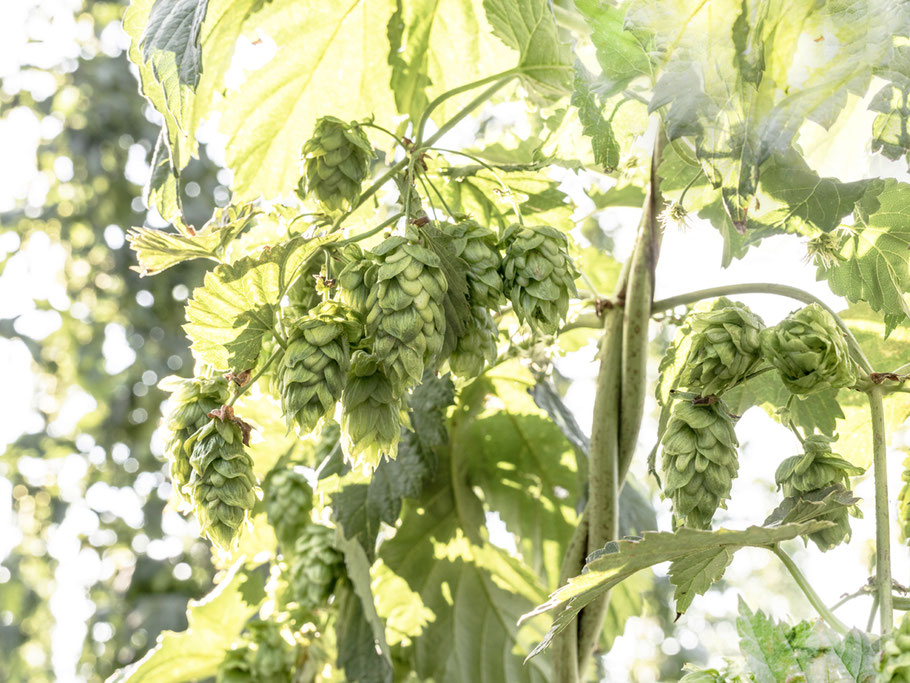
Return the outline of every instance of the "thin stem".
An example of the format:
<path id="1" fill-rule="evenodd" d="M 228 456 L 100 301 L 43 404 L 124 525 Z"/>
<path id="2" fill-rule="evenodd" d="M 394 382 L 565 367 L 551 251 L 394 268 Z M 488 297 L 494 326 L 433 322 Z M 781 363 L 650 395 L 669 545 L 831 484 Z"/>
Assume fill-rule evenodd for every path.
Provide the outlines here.
<path id="1" fill-rule="evenodd" d="M 582 314 L 572 321 L 567 323 L 559 330 L 558 334 L 562 334 L 571 330 L 584 328 L 587 329 L 600 329 L 602 326 L 602 321 L 596 314 L 593 313 L 589 314 Z"/>
<path id="2" fill-rule="evenodd" d="M 492 96 L 496 92 L 506 85 L 517 74 L 513 74 L 502 78 L 481 93 L 473 100 L 466 105 L 461 111 L 448 121 L 424 142 L 419 135 L 416 145 L 418 151 L 432 147 L 435 143 L 475 109 L 488 101 Z M 489 79 L 482 79 L 485 83 L 493 78 Z"/>
<path id="3" fill-rule="evenodd" d="M 827 607 L 812 587 L 810 583 L 789 555 L 777 544 L 769 547 L 781 561 L 817 612 L 831 627 L 841 635 L 845 635 L 849 630 Z"/>
<path id="4" fill-rule="evenodd" d="M 876 594 L 873 599 L 872 605 L 870 611 L 866 627 L 866 632 L 871 632 L 874 624 L 875 617 L 879 603 L 879 596 Z"/>
<path id="5" fill-rule="evenodd" d="M 398 213 L 384 221 L 377 226 L 371 229 L 331 244 L 332 248 L 337 248 L 366 239 L 380 232 L 385 228 L 395 223 L 403 217 L 405 213 Z"/>
<path id="6" fill-rule="evenodd" d="M 393 138 L 400 147 L 407 151 L 408 147 L 405 143 L 402 138 L 386 128 L 371 122 L 363 122 L 359 124 L 362 127 L 367 127 L 375 129 Z"/>
<path id="7" fill-rule="evenodd" d="M 786 285 L 773 283 L 747 283 L 743 284 L 726 285 L 687 293 L 653 302 L 652 312 L 662 311 L 689 304 L 705 299 L 729 295 L 744 294 L 772 294 L 791 298 L 807 304 L 816 303 L 830 314 L 845 335 L 848 344 L 855 359 L 866 373 L 870 373 L 874 371 L 865 354 L 849 328 L 836 312 L 821 300 L 810 293 L 798 288 Z"/>
<path id="8" fill-rule="evenodd" d="M 880 624 L 882 636 L 888 634 L 893 627 L 892 596 L 891 590 L 892 582 L 890 556 L 890 535 L 887 478 L 887 449 L 884 411 L 881 387 L 874 386 L 868 391 L 873 441 L 873 456 L 875 495 L 876 541 L 876 564 L 875 585 L 879 603 Z"/>
<path id="9" fill-rule="evenodd" d="M 230 397 L 226 405 L 230 406 L 234 405 L 238 398 L 248 391 L 268 369 L 273 362 L 280 356 L 284 354 L 285 348 L 279 347 L 273 351 L 273 352 L 260 369 L 250 378 L 248 382 L 239 388 L 237 392 Z"/>

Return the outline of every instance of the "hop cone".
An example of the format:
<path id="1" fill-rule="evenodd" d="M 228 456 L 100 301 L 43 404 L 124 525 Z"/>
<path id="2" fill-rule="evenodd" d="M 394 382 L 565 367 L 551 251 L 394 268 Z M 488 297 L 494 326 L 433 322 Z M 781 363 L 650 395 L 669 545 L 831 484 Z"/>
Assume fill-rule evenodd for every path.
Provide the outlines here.
<path id="1" fill-rule="evenodd" d="M 725 306 L 716 310 L 690 313 L 691 345 L 680 379 L 680 384 L 704 395 L 720 394 L 733 386 L 754 370 L 761 361 L 760 333 L 764 326 L 762 320 L 741 303 L 725 301 Z"/>
<path id="2" fill-rule="evenodd" d="M 297 322 L 277 374 L 279 392 L 281 396 L 283 410 L 289 427 L 295 423 L 303 434 L 312 432 L 322 418 L 332 414 L 343 389 L 350 362 L 350 342 L 357 340 L 360 324 L 352 320 L 348 311 L 334 302 L 323 302 L 311 315 Z"/>
<path id="3" fill-rule="evenodd" d="M 402 408 L 400 395 L 395 391 L 381 364 L 372 356 L 363 351 L 356 351 L 352 356 L 350 373 L 342 397 L 342 411 L 341 422 L 342 448 L 347 459 L 353 463 L 364 462 L 375 467 L 384 453 L 395 458 L 401 431 Z"/>
<path id="4" fill-rule="evenodd" d="M 394 237 L 387 240 L 374 250 L 379 266 L 376 274 L 377 285 L 371 289 L 367 302 L 368 313 L 366 322 L 369 333 L 375 336 L 373 351 L 388 371 L 388 377 L 397 396 L 420 383 L 425 367 L 433 365 L 443 345 L 445 332 L 445 318 L 443 302 L 447 287 L 438 256 L 424 247 L 401 237 Z"/>
<path id="5" fill-rule="evenodd" d="M 192 469 L 190 462 L 190 453 L 185 445 L 190 436 L 209 421 L 208 413 L 221 407 L 229 398 L 228 382 L 222 377 L 209 379 L 203 378 L 186 379 L 170 375 L 159 383 L 159 388 L 172 393 L 168 401 L 168 412 L 163 422 L 170 433 L 166 446 L 166 452 L 170 461 L 170 474 L 174 488 L 181 502 L 185 504 L 189 503 L 184 490 L 190 480 Z"/>
<path id="6" fill-rule="evenodd" d="M 905 614 L 898 627 L 882 644 L 880 658 L 876 667 L 879 674 L 876 678 L 876 683 L 905 683 L 910 680 L 910 616 Z"/>
<path id="7" fill-rule="evenodd" d="M 267 518 L 283 548 L 292 547 L 299 533 L 310 521 L 309 515 L 313 502 L 313 492 L 304 475 L 288 467 L 272 470 L 265 482 L 265 505 Z"/>
<path id="8" fill-rule="evenodd" d="M 554 335 L 562 321 L 566 319 L 570 297 L 577 294 L 574 281 L 577 274 L 568 252 L 568 242 L 564 234 L 550 226 L 524 227 L 516 224 L 509 227 L 503 235 L 503 243 L 507 245 L 502 267 L 505 291 L 519 320 L 527 323 L 536 331 Z"/>
<path id="9" fill-rule="evenodd" d="M 833 452 L 830 445 L 835 439 L 819 435 L 811 435 L 804 440 L 804 454 L 786 458 L 780 465 L 775 474 L 775 480 L 786 497 L 800 497 L 817 490 L 836 485 L 840 485 L 850 490 L 850 477 L 862 474 L 864 470 L 853 465 Z M 848 514 L 852 511 L 855 516 L 859 516 L 858 508 L 840 507 L 817 518 L 833 522 L 835 525 L 808 535 L 822 551 L 826 551 L 849 539 L 851 532 Z"/>
<path id="10" fill-rule="evenodd" d="M 217 683 L 255 683 L 251 665 L 252 652 L 249 644 L 241 644 L 227 651 L 219 666 L 216 678 Z"/>
<path id="11" fill-rule="evenodd" d="M 447 233 L 452 237 L 456 255 L 464 260 L 468 266 L 467 279 L 469 290 L 469 299 L 472 305 L 495 309 L 503 302 L 503 281 L 499 271 L 502 259 L 498 247 L 496 234 L 488 228 L 479 225 L 471 220 L 464 220 L 455 225 L 446 226 Z"/>
<path id="12" fill-rule="evenodd" d="M 244 447 L 248 439 L 248 426 L 236 419 L 229 408 L 225 408 L 224 419 L 216 416 L 192 436 L 186 445 L 191 451 L 190 461 L 193 471 L 188 487 L 192 494 L 195 512 L 203 533 L 218 547 L 224 549 L 230 548 L 256 499 L 255 489 L 256 485 L 252 459 Z"/>
<path id="13" fill-rule="evenodd" d="M 673 406 L 663 439 L 663 456 L 664 494 L 672 500 L 676 525 L 700 529 L 709 529 L 716 509 L 725 505 L 738 469 L 737 450 L 738 445 L 733 421 L 720 404 L 697 406 L 688 401 L 678 401 Z"/>
<path id="14" fill-rule="evenodd" d="M 761 346 L 764 357 L 778 369 L 784 383 L 791 392 L 798 395 L 806 395 L 834 388 L 850 387 L 857 381 L 856 365 L 850 357 L 848 348 L 842 333 L 829 313 L 815 303 L 793 313 L 775 327 L 765 329 L 761 334 Z"/>
<path id="15" fill-rule="evenodd" d="M 247 625 L 248 632 L 240 644 L 227 651 L 219 667 L 217 678 L 218 683 L 257 683 L 263 681 L 282 683 L 289 683 L 294 667 L 294 654 L 293 649 L 282 636 L 280 625 L 273 622 L 257 620 Z"/>
<path id="16" fill-rule="evenodd" d="M 367 304 L 370 293 L 376 285 L 376 272 L 378 267 L 369 253 L 365 254 L 355 245 L 351 245 L 344 250 L 351 259 L 338 276 L 338 300 L 347 306 L 365 320 L 369 311 Z"/>
<path id="17" fill-rule="evenodd" d="M 498 329 L 488 310 L 481 306 L 473 306 L 471 310 L 471 318 L 467 325 L 464 333 L 458 340 L 448 359 L 449 365 L 453 374 L 459 377 L 470 378 L 479 376 L 482 372 L 486 363 L 491 363 L 497 358 L 497 347 Z"/>
<path id="18" fill-rule="evenodd" d="M 323 209 L 332 212 L 350 210 L 359 199 L 363 182 L 369 173 L 370 161 L 375 155 L 366 136 L 356 123 L 348 124 L 334 117 L 327 116 L 318 120 L 313 135 L 303 146 L 301 153 L 303 161 L 303 173 L 298 190 L 301 195 L 312 194 Z"/>
<path id="19" fill-rule="evenodd" d="M 339 577 L 344 574 L 343 556 L 333 547 L 334 531 L 322 525 L 312 524 L 305 528 L 296 543 L 293 558 L 290 565 L 288 582 L 294 601 L 307 608 L 315 608 L 325 603 L 331 595 Z"/>
<path id="20" fill-rule="evenodd" d="M 904 469 L 902 473 L 902 486 L 898 498 L 899 523 L 900 527 L 902 540 L 907 541 L 910 537 L 910 454 L 903 462 Z"/>

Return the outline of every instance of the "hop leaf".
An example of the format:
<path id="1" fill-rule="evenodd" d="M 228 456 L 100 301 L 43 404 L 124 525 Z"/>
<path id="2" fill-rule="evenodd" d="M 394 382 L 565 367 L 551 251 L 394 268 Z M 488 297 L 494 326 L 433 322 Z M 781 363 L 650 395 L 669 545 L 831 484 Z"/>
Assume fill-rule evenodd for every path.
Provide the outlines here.
<path id="1" fill-rule="evenodd" d="M 342 414 L 341 421 L 342 447 L 345 457 L 354 465 L 365 464 L 376 468 L 383 454 L 396 457 L 403 416 L 401 397 L 394 389 L 381 364 L 372 356 L 363 351 L 356 351 L 351 358 L 351 370 L 342 397 Z"/>
<path id="2" fill-rule="evenodd" d="M 213 418 L 188 440 L 186 447 L 191 453 L 190 462 L 193 471 L 187 488 L 191 492 L 195 513 L 205 536 L 209 538 L 216 547 L 230 549 L 256 500 L 256 480 L 253 471 L 253 460 L 244 448 L 248 442 L 249 426 L 234 416 L 230 407 L 225 407 L 222 412 L 214 411 L 209 415 Z"/>
<path id="3" fill-rule="evenodd" d="M 311 433 L 323 418 L 330 415 L 342 393 L 350 362 L 350 343 L 360 336 L 360 324 L 353 320 L 347 310 L 335 302 L 329 301 L 320 305 L 313 313 L 296 324 L 277 374 L 278 386 L 284 413 L 289 427 L 295 423 L 303 434 Z"/>
<path id="4" fill-rule="evenodd" d="M 665 479 L 664 493 L 673 503 L 675 525 L 708 530 L 717 507 L 726 507 L 725 502 L 729 497 L 733 481 L 738 471 L 737 440 L 732 419 L 719 403 L 708 405 L 693 405 L 691 401 L 678 401 L 673 406 L 663 439 L 663 475 Z"/>
<path id="5" fill-rule="evenodd" d="M 502 268 L 505 291 L 520 322 L 528 323 L 534 331 L 554 335 L 568 314 L 569 299 L 577 294 L 574 282 L 577 272 L 568 254 L 568 244 L 566 236 L 556 229 L 548 226 L 526 227 L 514 224 L 505 231 L 502 242 L 506 247 Z"/>
<path id="6" fill-rule="evenodd" d="M 498 308 L 504 300 L 502 276 L 500 270 L 502 258 L 497 245 L 497 237 L 495 233 L 471 220 L 465 219 L 454 225 L 444 225 L 444 231 L 452 238 L 456 256 L 464 260 L 468 266 L 467 279 L 470 302 L 474 305 L 494 309 Z"/>
<path id="7" fill-rule="evenodd" d="M 367 301 L 367 329 L 374 338 L 374 355 L 385 367 L 393 388 L 398 396 L 421 381 L 425 367 L 434 367 L 444 342 L 446 321 L 443 304 L 447 283 L 441 269 L 439 256 L 424 247 L 401 237 L 392 237 L 373 250 L 379 267 L 376 273 L 377 285 L 371 289 Z"/>
<path id="8" fill-rule="evenodd" d="M 157 385 L 163 390 L 171 392 L 167 406 L 164 424 L 169 433 L 165 451 L 170 462 L 170 475 L 177 497 L 184 506 L 191 502 L 184 489 L 189 483 L 192 472 L 190 461 L 190 452 L 185 446 L 190 436 L 208 422 L 208 414 L 222 406 L 229 398 L 228 382 L 223 378 L 197 378 L 187 379 L 169 375 Z"/>
<path id="9" fill-rule="evenodd" d="M 803 454 L 787 458 L 779 465 L 774 478 L 786 497 L 800 498 L 815 491 L 839 484 L 850 490 L 850 477 L 862 474 L 864 470 L 850 463 L 838 455 L 832 452 L 831 445 L 836 439 L 820 435 L 813 435 L 805 438 Z M 808 536 L 822 551 L 826 551 L 849 539 L 851 532 L 848 514 L 860 515 L 858 508 L 840 507 L 817 518 L 833 522 L 835 525 L 813 533 Z"/>
<path id="10" fill-rule="evenodd" d="M 856 364 L 851 358 L 844 336 L 829 313 L 818 305 L 813 303 L 793 313 L 775 327 L 765 329 L 761 334 L 761 346 L 764 357 L 777 368 L 785 385 L 794 394 L 803 396 L 834 388 L 850 387 L 857 382 Z"/>
<path id="11" fill-rule="evenodd" d="M 334 532 L 331 528 L 311 523 L 305 528 L 295 544 L 293 555 L 289 568 L 288 584 L 292 599 L 302 607 L 311 609 L 323 605 L 333 593 L 337 580 L 345 574 L 343 557 L 333 546 Z"/>
<path id="12" fill-rule="evenodd" d="M 910 616 L 905 614 L 896 630 L 883 642 L 880 657 L 877 668 L 879 675 L 876 679 L 877 683 L 901 683 L 910 680 Z"/>
<path id="13" fill-rule="evenodd" d="M 680 376 L 680 384 L 704 395 L 720 394 L 731 388 L 753 371 L 761 361 L 760 333 L 764 326 L 762 320 L 741 303 L 724 300 L 725 306 L 714 310 L 690 313 L 688 322 L 692 336 L 687 358 Z"/>
<path id="14" fill-rule="evenodd" d="M 265 503 L 267 518 L 274 530 L 279 542 L 285 549 L 293 545 L 300 532 L 310 521 L 309 515 L 313 502 L 313 491 L 303 474 L 287 467 L 281 467 L 272 471 L 265 480 Z"/>
<path id="15" fill-rule="evenodd" d="M 317 121 L 313 135 L 302 147 L 303 174 L 297 191 L 302 196 L 312 194 L 320 206 L 328 212 L 339 212 L 351 209 L 359 199 L 363 182 L 369 173 L 371 159 L 375 156 L 366 135 L 356 123 L 348 124 L 334 117 L 326 116 Z"/>
<path id="16" fill-rule="evenodd" d="M 497 358 L 497 347 L 498 329 L 488 310 L 481 306 L 473 306 L 471 310 L 471 319 L 464 334 L 458 339 L 457 343 L 448 360 L 452 373 L 458 377 L 471 378 L 479 376 L 483 371 L 486 363 L 492 363 Z"/>

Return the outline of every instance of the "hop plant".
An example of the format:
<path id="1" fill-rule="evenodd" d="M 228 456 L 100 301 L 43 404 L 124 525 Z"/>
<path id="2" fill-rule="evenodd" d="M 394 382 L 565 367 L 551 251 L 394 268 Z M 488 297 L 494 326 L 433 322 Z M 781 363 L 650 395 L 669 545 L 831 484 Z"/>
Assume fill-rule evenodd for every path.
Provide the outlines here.
<path id="1" fill-rule="evenodd" d="M 831 445 L 836 439 L 820 435 L 813 435 L 806 438 L 803 444 L 804 454 L 786 458 L 779 466 L 775 474 L 775 481 L 787 497 L 801 497 L 818 490 L 837 485 L 850 489 L 850 477 L 862 474 L 864 470 L 850 463 L 838 455 L 832 452 Z M 841 506 L 836 509 L 822 515 L 818 519 L 832 521 L 835 525 L 813 533 L 808 536 L 822 551 L 826 551 L 849 539 L 851 534 L 849 513 L 859 516 L 858 507 L 849 508 Z"/>
<path id="2" fill-rule="evenodd" d="M 448 235 L 452 237 L 456 255 L 464 260 L 468 266 L 467 279 L 469 291 L 469 300 L 473 305 L 493 309 L 498 308 L 504 299 L 502 276 L 500 270 L 502 259 L 498 247 L 496 234 L 488 228 L 481 226 L 474 221 L 465 219 L 454 225 L 445 226 Z"/>
<path id="3" fill-rule="evenodd" d="M 330 212 L 350 210 L 359 200 L 363 182 L 369 173 L 371 160 L 375 155 L 363 130 L 355 123 L 348 124 L 334 117 L 326 116 L 317 121 L 313 135 L 303 146 L 301 153 L 303 164 L 303 174 L 298 191 L 301 195 L 312 194 L 323 209 Z"/>
<path id="4" fill-rule="evenodd" d="M 382 365 L 371 355 L 359 350 L 354 353 L 351 360 L 351 370 L 342 397 L 341 436 L 342 448 L 346 458 L 354 464 L 365 463 L 375 468 L 383 454 L 395 458 L 403 420 L 401 397 L 394 389 Z"/>
<path id="5" fill-rule="evenodd" d="M 680 377 L 680 384 L 704 395 L 719 394 L 731 388 L 753 371 L 762 360 L 761 354 L 760 333 L 764 326 L 763 321 L 742 304 L 724 299 L 724 307 L 714 310 L 691 313 L 688 321 L 691 331 L 691 344 Z"/>
<path id="6" fill-rule="evenodd" d="M 733 481 L 738 471 L 737 442 L 733 420 L 720 403 L 708 405 L 695 405 L 690 401 L 678 401 L 673 406 L 662 442 L 663 456 L 664 493 L 673 503 L 675 525 L 707 530 L 718 507 L 726 507 L 725 502 L 729 497 Z"/>
<path id="7" fill-rule="evenodd" d="M 161 381 L 158 386 L 163 390 L 172 392 L 168 402 L 168 411 L 164 419 L 164 424 L 170 434 L 166 446 L 166 453 L 170 462 L 170 476 L 179 500 L 185 505 L 191 502 L 186 496 L 184 489 L 189 483 L 192 472 L 189 450 L 185 446 L 190 436 L 208 422 L 208 414 L 226 403 L 230 395 L 227 381 L 223 378 L 195 378 L 189 379 L 170 376 Z"/>
<path id="8" fill-rule="evenodd" d="M 334 532 L 331 528 L 316 524 L 310 524 L 302 532 L 295 544 L 293 556 L 290 563 L 288 582 L 293 601 L 306 608 L 315 608 L 325 603 L 333 592 L 338 578 L 344 575 L 344 564 L 343 557 L 333 546 Z"/>
<path id="9" fill-rule="evenodd" d="M 459 377 L 470 378 L 479 376 L 482 372 L 486 363 L 491 363 L 497 358 L 497 347 L 498 329 L 488 310 L 481 306 L 472 306 L 471 311 L 471 318 L 466 327 L 464 334 L 458 339 L 455 347 L 448 358 L 449 365 L 453 374 Z"/>
<path id="10" fill-rule="evenodd" d="M 345 254 L 350 260 L 338 276 L 338 300 L 347 306 L 365 320 L 369 311 L 367 304 L 371 291 L 375 287 L 377 266 L 370 253 L 365 253 L 356 245 L 352 244 L 345 248 Z"/>
<path id="11" fill-rule="evenodd" d="M 219 548 L 227 549 L 231 547 L 256 500 L 256 484 L 252 459 L 245 449 L 249 442 L 249 426 L 233 415 L 233 411 L 229 406 L 209 414 L 212 418 L 207 424 L 192 435 L 185 447 L 191 451 L 190 463 L 193 470 L 187 489 L 191 490 L 195 513 L 204 534 Z"/>
<path id="12" fill-rule="evenodd" d="M 879 675 L 876 679 L 876 683 L 904 683 L 910 680 L 910 615 L 905 614 L 898 627 L 882 643 L 880 656 L 876 668 Z"/>
<path id="13" fill-rule="evenodd" d="M 265 505 L 268 522 L 274 529 L 279 542 L 284 549 L 292 547 L 301 530 L 310 522 L 309 514 L 313 504 L 313 491 L 303 474 L 288 467 L 283 466 L 273 470 L 265 480 Z"/>
<path id="14" fill-rule="evenodd" d="M 798 395 L 807 395 L 833 388 L 849 387 L 857 382 L 856 363 L 851 359 L 845 339 L 831 315 L 817 304 L 813 303 L 793 313 L 775 327 L 765 329 L 761 334 L 761 347 L 763 355 L 779 372 L 784 383 L 791 392 Z"/>
<path id="15" fill-rule="evenodd" d="M 379 266 L 376 273 L 377 285 L 370 290 L 366 305 L 368 312 L 366 322 L 369 333 L 374 336 L 374 355 L 385 367 L 395 393 L 399 395 L 420 382 L 425 368 L 433 366 L 443 346 L 446 324 L 443 303 L 448 284 L 441 270 L 439 257 L 428 249 L 403 237 L 391 237 L 373 251 Z"/>
<path id="16" fill-rule="evenodd" d="M 910 454 L 903 462 L 902 482 L 903 482 L 898 498 L 899 521 L 902 540 L 907 541 L 910 537 Z"/>
<path id="17" fill-rule="evenodd" d="M 257 683 L 261 681 L 280 683 L 289 683 L 294 669 L 294 650 L 281 634 L 281 625 L 270 621 L 257 620 L 247 624 L 247 633 L 239 644 L 227 651 L 219 667 L 217 678 L 218 683 Z"/>
<path id="18" fill-rule="evenodd" d="M 289 427 L 295 423 L 303 434 L 311 433 L 323 418 L 334 412 L 334 408 L 342 393 L 350 362 L 350 344 L 359 338 L 361 325 L 353 319 L 347 309 L 333 301 L 322 303 L 312 314 L 296 323 L 277 374 L 278 388 L 282 402 L 282 407 Z"/>
<path id="19" fill-rule="evenodd" d="M 570 298 L 577 294 L 574 282 L 577 272 L 568 254 L 568 243 L 565 234 L 549 226 L 526 227 L 514 223 L 503 234 L 502 242 L 506 247 L 502 265 L 504 289 L 520 322 L 526 322 L 536 331 L 554 335 L 567 315 Z"/>

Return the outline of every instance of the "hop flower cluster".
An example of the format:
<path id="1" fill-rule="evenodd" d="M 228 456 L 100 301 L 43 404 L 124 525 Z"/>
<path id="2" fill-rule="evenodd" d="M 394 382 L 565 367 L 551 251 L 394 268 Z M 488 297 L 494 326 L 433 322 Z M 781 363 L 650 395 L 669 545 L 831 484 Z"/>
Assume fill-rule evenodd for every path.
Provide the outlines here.
<path id="1" fill-rule="evenodd" d="M 256 620 L 247 625 L 247 630 L 239 643 L 226 652 L 225 656 L 219 666 L 216 679 L 218 683 L 257 683 L 261 681 L 268 681 L 278 683 L 289 683 L 294 669 L 294 649 L 281 634 L 281 625 L 271 621 Z"/>
<path id="2" fill-rule="evenodd" d="M 806 438 L 803 445 L 804 450 L 803 454 L 790 457 L 781 462 L 775 474 L 776 483 L 786 496 L 800 498 L 819 490 L 834 486 L 842 486 L 846 489 L 850 490 L 850 477 L 862 474 L 865 470 L 852 464 L 840 456 L 832 452 L 831 445 L 836 439 L 820 435 L 813 435 Z M 822 551 L 826 551 L 849 539 L 851 534 L 849 515 L 859 516 L 858 508 L 842 506 L 817 518 L 833 522 L 835 525 L 813 533 L 808 536 Z"/>
<path id="3" fill-rule="evenodd" d="M 327 116 L 318 120 L 313 135 L 303 146 L 301 153 L 303 164 L 303 174 L 298 191 L 301 195 L 313 195 L 320 206 L 328 212 L 338 212 L 351 209 L 359 200 L 363 182 L 369 174 L 370 162 L 375 155 L 365 134 L 356 123 L 349 124 L 335 117 Z"/>
<path id="4" fill-rule="evenodd" d="M 305 476 L 300 472 L 285 466 L 279 466 L 272 470 L 264 481 L 265 497 L 265 505 L 268 522 L 274 529 L 279 542 L 283 548 L 292 547 L 300 533 L 310 522 L 310 511 L 313 505 L 313 492 Z"/>
<path id="5" fill-rule="evenodd" d="M 323 605 L 332 594 L 339 578 L 345 575 L 343 556 L 333 546 L 334 532 L 331 528 L 317 524 L 309 524 L 303 530 L 296 542 L 288 567 L 288 588 L 291 599 L 302 607 L 310 609 Z"/>

